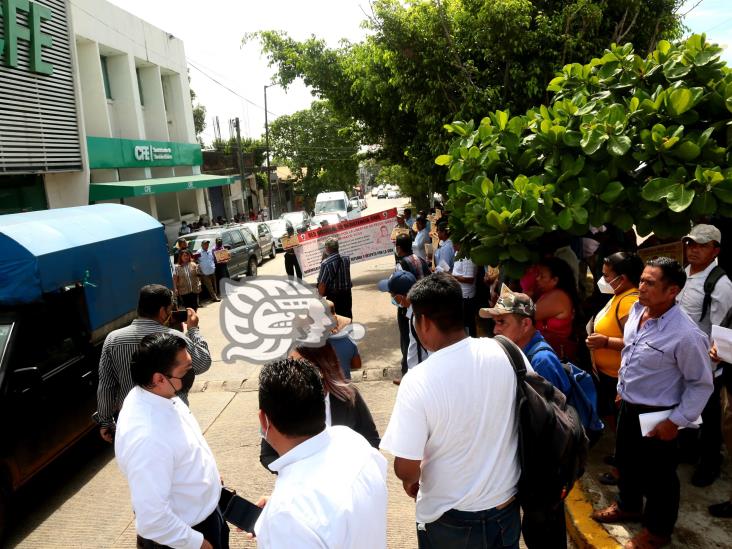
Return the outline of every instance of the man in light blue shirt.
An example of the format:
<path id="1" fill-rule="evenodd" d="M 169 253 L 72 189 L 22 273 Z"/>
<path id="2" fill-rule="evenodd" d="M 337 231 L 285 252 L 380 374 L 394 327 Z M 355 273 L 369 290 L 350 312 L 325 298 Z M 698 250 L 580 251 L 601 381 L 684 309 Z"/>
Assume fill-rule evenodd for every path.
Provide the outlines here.
<path id="1" fill-rule="evenodd" d="M 434 255 L 435 271 L 440 272 L 445 271 L 451 273 L 454 265 L 455 251 L 452 242 L 449 237 L 449 230 L 447 222 L 441 222 L 437 224 L 437 234 L 440 241 L 437 249 Z M 445 264 L 449 268 L 445 269 Z"/>
<path id="2" fill-rule="evenodd" d="M 220 301 L 216 287 L 216 281 L 215 270 L 216 272 L 215 258 L 213 252 L 210 248 L 210 240 L 206 240 L 202 242 L 202 246 L 198 255 L 198 262 L 200 273 L 200 277 L 202 282 L 205 286 L 212 300 L 216 302 Z"/>
<path id="3" fill-rule="evenodd" d="M 647 261 L 639 286 L 639 299 L 630 312 L 624 331 L 624 346 L 619 374 L 618 393 L 622 400 L 618 423 L 615 455 L 620 474 L 618 501 L 605 509 L 593 512 L 593 518 L 599 522 L 607 523 L 642 520 L 643 529 L 626 547 L 661 547 L 669 543 L 678 514 L 680 489 L 677 473 L 679 428 L 693 428 L 713 390 L 713 380 L 708 358 L 709 343 L 707 337 L 675 302 L 686 281 L 686 273 L 677 261 L 662 257 Z M 639 415 L 663 411 L 669 416 L 659 422 L 644 436 L 641 432 Z"/>
<path id="4" fill-rule="evenodd" d="M 426 227 L 426 220 L 423 216 L 418 216 L 414 224 L 416 235 L 413 244 L 413 250 L 415 255 L 428 262 L 431 260 L 427 257 L 426 244 L 431 243 L 431 238 L 428 230 Z"/>

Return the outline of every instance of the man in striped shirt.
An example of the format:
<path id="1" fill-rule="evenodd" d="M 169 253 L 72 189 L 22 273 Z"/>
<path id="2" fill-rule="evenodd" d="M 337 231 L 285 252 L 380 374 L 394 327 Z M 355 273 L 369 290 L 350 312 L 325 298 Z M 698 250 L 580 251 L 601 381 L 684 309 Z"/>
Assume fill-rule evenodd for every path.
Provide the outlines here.
<path id="1" fill-rule="evenodd" d="M 337 238 L 329 238 L 325 243 L 325 256 L 320 266 L 317 282 L 318 293 L 334 303 L 336 314 L 353 319 L 352 308 L 352 295 L 351 291 L 352 285 L 350 271 L 350 258 L 340 256 L 339 251 L 339 244 Z"/>
<path id="2" fill-rule="evenodd" d="M 102 349 L 99 367 L 99 382 L 97 394 L 98 418 L 102 438 L 108 442 L 113 442 L 115 423 L 114 416 L 120 409 L 125 398 L 134 385 L 130 366 L 133 355 L 137 350 L 142 339 L 149 334 L 164 332 L 176 335 L 184 339 L 192 359 L 192 369 L 195 374 L 202 374 L 211 367 L 211 358 L 207 344 L 200 333 L 198 326 L 198 316 L 192 309 L 188 309 L 187 326 L 187 337 L 182 333 L 167 326 L 173 310 L 173 295 L 171 290 L 161 285 L 153 284 L 144 286 L 140 291 L 138 303 L 138 317 L 128 326 L 114 331 L 107 335 Z M 187 394 L 181 394 L 181 398 L 187 403 Z"/>

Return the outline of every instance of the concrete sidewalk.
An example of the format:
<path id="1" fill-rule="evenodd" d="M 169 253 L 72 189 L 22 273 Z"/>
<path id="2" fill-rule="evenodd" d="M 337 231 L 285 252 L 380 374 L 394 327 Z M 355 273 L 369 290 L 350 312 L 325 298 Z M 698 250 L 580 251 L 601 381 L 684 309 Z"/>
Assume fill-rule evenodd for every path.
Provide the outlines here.
<path id="1" fill-rule="evenodd" d="M 614 452 L 614 436 L 607 434 L 591 451 L 587 471 L 568 497 L 566 506 L 569 536 L 579 548 L 610 548 L 621 547 L 640 530 L 640 524 L 601 525 L 590 518 L 593 509 L 603 508 L 615 500 L 618 487 L 602 485 L 598 477 L 611 469 L 603 463 L 603 456 L 610 455 Z M 712 518 L 707 511 L 708 505 L 729 499 L 732 488 L 732 473 L 729 463 L 724 467 L 721 477 L 707 488 L 696 488 L 690 482 L 693 466 L 682 464 L 678 470 L 681 486 L 681 502 L 678 521 L 674 533 L 671 547 L 678 549 L 732 548 L 732 520 Z"/>

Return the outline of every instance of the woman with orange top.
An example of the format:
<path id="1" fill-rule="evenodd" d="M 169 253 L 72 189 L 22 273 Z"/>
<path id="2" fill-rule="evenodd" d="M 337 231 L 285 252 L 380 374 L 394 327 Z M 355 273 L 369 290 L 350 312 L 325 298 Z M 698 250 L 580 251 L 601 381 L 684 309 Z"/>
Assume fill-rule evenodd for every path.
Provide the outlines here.
<path id="1" fill-rule="evenodd" d="M 578 304 L 577 284 L 571 269 L 567 263 L 561 259 L 554 257 L 541 260 L 537 265 L 536 289 L 540 295 L 536 303 L 535 326 L 561 359 L 576 361 L 577 342 L 574 337 L 573 330 L 575 312 Z"/>
<path id="2" fill-rule="evenodd" d="M 621 352 L 624 346 L 623 333 L 629 311 L 638 299 L 638 286 L 644 266 L 642 260 L 634 253 L 618 252 L 605 258 L 602 270 L 603 274 L 597 284 L 602 293 L 614 295 L 595 317 L 592 332 L 586 339 L 587 348 L 591 351 L 593 365 L 599 377 L 598 398 L 598 411 L 604 421 L 614 429 L 618 409 L 615 403 L 617 394 L 618 373 L 621 361 Z"/>

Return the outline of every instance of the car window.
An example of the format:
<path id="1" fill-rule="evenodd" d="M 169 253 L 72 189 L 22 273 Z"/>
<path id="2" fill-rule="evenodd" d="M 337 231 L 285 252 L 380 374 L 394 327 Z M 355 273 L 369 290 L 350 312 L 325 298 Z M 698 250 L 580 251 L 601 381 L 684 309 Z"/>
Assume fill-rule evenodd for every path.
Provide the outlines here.
<path id="1" fill-rule="evenodd" d="M 228 232 L 222 234 L 222 244 L 225 246 L 232 247 L 233 245 L 233 240 L 231 234 Z"/>
<path id="2" fill-rule="evenodd" d="M 263 224 L 259 226 L 259 234 L 263 236 L 268 236 L 270 232 L 268 228 L 265 224 Z"/>
<path id="3" fill-rule="evenodd" d="M 239 230 L 232 230 L 228 232 L 231 236 L 232 240 L 232 245 L 235 247 L 241 246 L 244 242 L 244 238 Z"/>
<path id="4" fill-rule="evenodd" d="M 255 244 L 256 240 L 249 229 L 248 228 L 244 228 L 240 231 L 247 245 Z"/>

